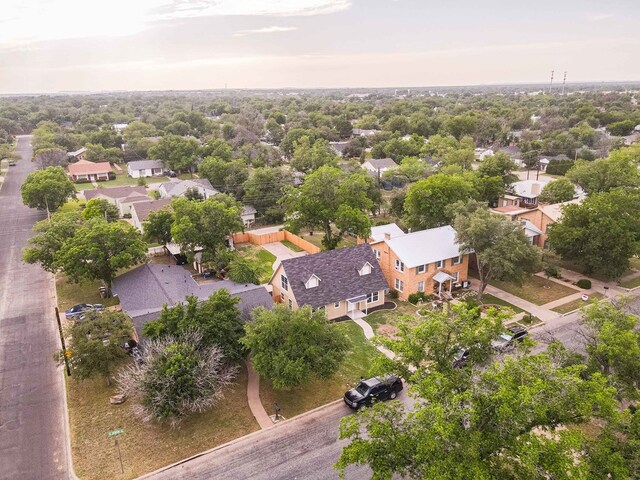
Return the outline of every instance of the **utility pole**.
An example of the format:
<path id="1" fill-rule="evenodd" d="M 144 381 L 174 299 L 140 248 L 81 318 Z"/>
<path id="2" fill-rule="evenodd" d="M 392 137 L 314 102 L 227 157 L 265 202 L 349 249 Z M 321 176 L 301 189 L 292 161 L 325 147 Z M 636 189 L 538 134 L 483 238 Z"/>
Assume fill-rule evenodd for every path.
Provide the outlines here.
<path id="1" fill-rule="evenodd" d="M 564 73 L 564 75 L 562 87 L 562 95 L 566 94 L 565 93 L 565 89 L 567 74 L 566 70 Z"/>
<path id="2" fill-rule="evenodd" d="M 554 70 L 552 70 L 551 73 L 551 77 L 550 82 L 549 89 L 548 93 L 550 94 L 551 92 L 554 76 Z"/>

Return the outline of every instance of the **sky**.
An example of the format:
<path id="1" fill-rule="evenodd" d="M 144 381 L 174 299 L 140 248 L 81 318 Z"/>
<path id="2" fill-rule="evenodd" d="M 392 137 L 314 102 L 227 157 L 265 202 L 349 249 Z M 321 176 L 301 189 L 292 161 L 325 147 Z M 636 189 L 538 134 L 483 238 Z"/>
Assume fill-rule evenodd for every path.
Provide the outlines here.
<path id="1" fill-rule="evenodd" d="M 510 0 L 49 0 L 3 0 L 0 9 L 0 93 L 38 93 L 119 90 L 178 90 L 236 88 L 395 87 L 530 83 L 547 83 L 552 69 L 558 83 L 566 70 L 568 82 L 597 81 L 640 81 L 640 0 L 538 0 L 534 3 Z"/>

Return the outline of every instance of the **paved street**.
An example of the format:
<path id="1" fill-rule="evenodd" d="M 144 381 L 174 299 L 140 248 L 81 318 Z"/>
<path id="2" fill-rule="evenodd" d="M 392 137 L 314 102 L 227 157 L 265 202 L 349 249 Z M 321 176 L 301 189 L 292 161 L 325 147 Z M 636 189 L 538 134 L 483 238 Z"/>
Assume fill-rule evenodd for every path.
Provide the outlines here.
<path id="1" fill-rule="evenodd" d="M 0 243 L 2 250 L 0 257 L 0 479 L 59 479 L 68 477 L 64 414 L 62 377 L 53 360 L 52 354 L 59 344 L 53 311 L 54 295 L 51 276 L 35 265 L 26 265 L 21 260 L 21 251 L 31 233 L 32 224 L 46 216 L 22 205 L 19 187 L 32 169 L 30 137 L 19 137 L 18 150 L 22 158 L 15 167 L 11 167 L 0 192 Z"/>

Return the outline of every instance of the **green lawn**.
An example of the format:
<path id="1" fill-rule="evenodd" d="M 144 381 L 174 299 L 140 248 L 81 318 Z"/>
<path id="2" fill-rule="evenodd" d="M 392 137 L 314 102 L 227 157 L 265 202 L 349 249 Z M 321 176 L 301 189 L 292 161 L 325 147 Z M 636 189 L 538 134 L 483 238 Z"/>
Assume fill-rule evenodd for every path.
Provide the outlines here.
<path id="1" fill-rule="evenodd" d="M 226 390 L 224 399 L 209 411 L 191 416 L 184 423 L 179 430 L 153 423 L 143 423 L 133 414 L 133 405 L 129 400 L 121 405 L 110 405 L 109 396 L 116 394 L 114 386 L 108 387 L 102 377 L 81 381 L 72 377 L 67 379 L 67 389 L 73 464 L 78 477 L 90 479 L 131 479 L 260 429 L 249 409 L 246 394 L 246 368 L 242 366 L 235 385 Z M 108 437 L 107 432 L 121 428 L 126 432 L 118 437 L 125 473 L 121 474 L 117 452 L 112 438 Z"/>
<path id="2" fill-rule="evenodd" d="M 490 294 L 484 293 L 482 299 L 482 303 L 486 305 L 499 305 L 508 307 L 512 309 L 516 313 L 524 312 L 524 310 L 512 304 Z"/>
<path id="3" fill-rule="evenodd" d="M 627 280 L 620 283 L 620 287 L 621 286 L 625 288 L 635 288 L 639 286 L 640 286 L 640 276 L 638 276 Z"/>
<path id="4" fill-rule="evenodd" d="M 309 231 L 303 231 L 298 235 L 302 238 L 308 241 L 314 245 L 324 250 L 324 248 L 322 244 L 322 240 L 324 236 L 324 233 L 320 231 L 314 231 L 313 235 L 309 235 Z M 356 238 L 346 235 L 345 235 L 339 243 L 337 248 L 341 248 L 349 246 L 355 246 L 357 243 Z"/>
<path id="5" fill-rule="evenodd" d="M 268 379 L 260 379 L 260 398 L 269 415 L 274 413 L 274 403 L 278 403 L 281 408 L 282 415 L 289 418 L 341 398 L 346 390 L 359 381 L 361 376 L 368 377 L 372 359 L 382 354 L 367 341 L 360 327 L 352 321 L 346 321 L 333 325 L 348 337 L 351 342 L 351 348 L 338 372 L 331 379 L 315 379 L 303 386 L 289 390 L 282 390 L 274 389 Z"/>
<path id="6" fill-rule="evenodd" d="M 139 185 L 139 179 L 129 177 L 125 174 L 118 174 L 114 180 L 104 181 L 97 182 L 98 186 L 106 188 L 106 187 L 125 186 L 130 185 L 135 186 Z M 171 180 L 167 177 L 161 176 L 163 177 L 149 177 L 145 178 L 145 184 L 156 183 L 163 183 Z M 91 183 L 78 183 L 74 184 L 77 191 L 94 188 Z"/>
<path id="7" fill-rule="evenodd" d="M 563 314 L 576 310 L 586 305 L 591 301 L 595 299 L 599 299 L 604 298 L 602 294 L 598 292 L 589 295 L 589 300 L 585 302 L 580 298 L 558 306 L 551 309 L 554 311 Z"/>
<path id="8" fill-rule="evenodd" d="M 100 303 L 106 306 L 118 305 L 119 301 L 118 297 L 105 299 L 101 298 L 99 292 L 100 281 L 82 281 L 78 283 L 69 282 L 63 274 L 58 274 L 56 277 L 56 286 L 58 297 L 58 305 L 61 312 L 79 303 Z"/>
<path id="9" fill-rule="evenodd" d="M 293 243 L 287 240 L 284 240 L 280 242 L 282 244 L 295 252 L 300 252 L 304 251 L 304 250 Z"/>
<path id="10" fill-rule="evenodd" d="M 271 253 L 259 246 L 244 244 L 246 245 L 237 246 L 237 250 L 241 258 L 243 258 L 249 262 L 255 269 L 261 283 L 267 283 L 273 273 L 273 264 L 276 260 L 276 257 Z"/>
<path id="11" fill-rule="evenodd" d="M 513 282 L 505 282 L 496 280 L 492 280 L 490 284 L 504 291 L 537 305 L 542 305 L 559 299 L 579 291 L 570 287 L 533 275 L 524 281 L 521 286 Z"/>
<path id="12" fill-rule="evenodd" d="M 393 310 L 379 310 L 368 315 L 365 319 L 372 327 L 377 334 L 383 333 L 378 331 L 382 325 L 389 325 L 395 328 L 401 318 L 408 316 L 418 322 L 419 318 L 416 314 L 418 307 L 408 302 L 397 300 L 392 300 L 398 306 Z"/>
<path id="13" fill-rule="evenodd" d="M 80 199 L 76 200 L 70 200 L 60 207 L 58 211 L 61 212 L 68 213 L 76 211 L 79 211 L 83 209 L 87 201 Z"/>

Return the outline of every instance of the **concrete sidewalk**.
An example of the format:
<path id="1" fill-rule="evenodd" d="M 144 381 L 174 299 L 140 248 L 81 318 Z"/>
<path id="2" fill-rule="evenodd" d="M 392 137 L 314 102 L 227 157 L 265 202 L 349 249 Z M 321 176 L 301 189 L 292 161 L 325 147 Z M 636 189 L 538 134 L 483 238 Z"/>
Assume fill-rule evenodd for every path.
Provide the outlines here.
<path id="1" fill-rule="evenodd" d="M 245 364 L 246 364 L 248 376 L 247 379 L 247 396 L 249 407 L 253 415 L 260 426 L 261 430 L 273 426 L 273 424 L 262 404 L 259 395 L 259 377 L 250 360 L 246 360 Z"/>
<path id="2" fill-rule="evenodd" d="M 276 256 L 276 260 L 272 267 L 274 271 L 278 268 L 282 260 L 286 259 L 299 257 L 307 255 L 307 253 L 303 251 L 297 253 L 280 242 L 274 242 L 272 243 L 268 243 L 260 246 L 271 253 Z"/>
<path id="3" fill-rule="evenodd" d="M 373 329 L 370 324 L 363 319 L 354 319 L 353 321 L 359 326 L 361 327 L 367 340 L 369 340 L 375 336 Z M 390 359 L 395 359 L 396 355 L 391 351 L 383 346 L 377 345 L 376 348 L 382 353 Z"/>

